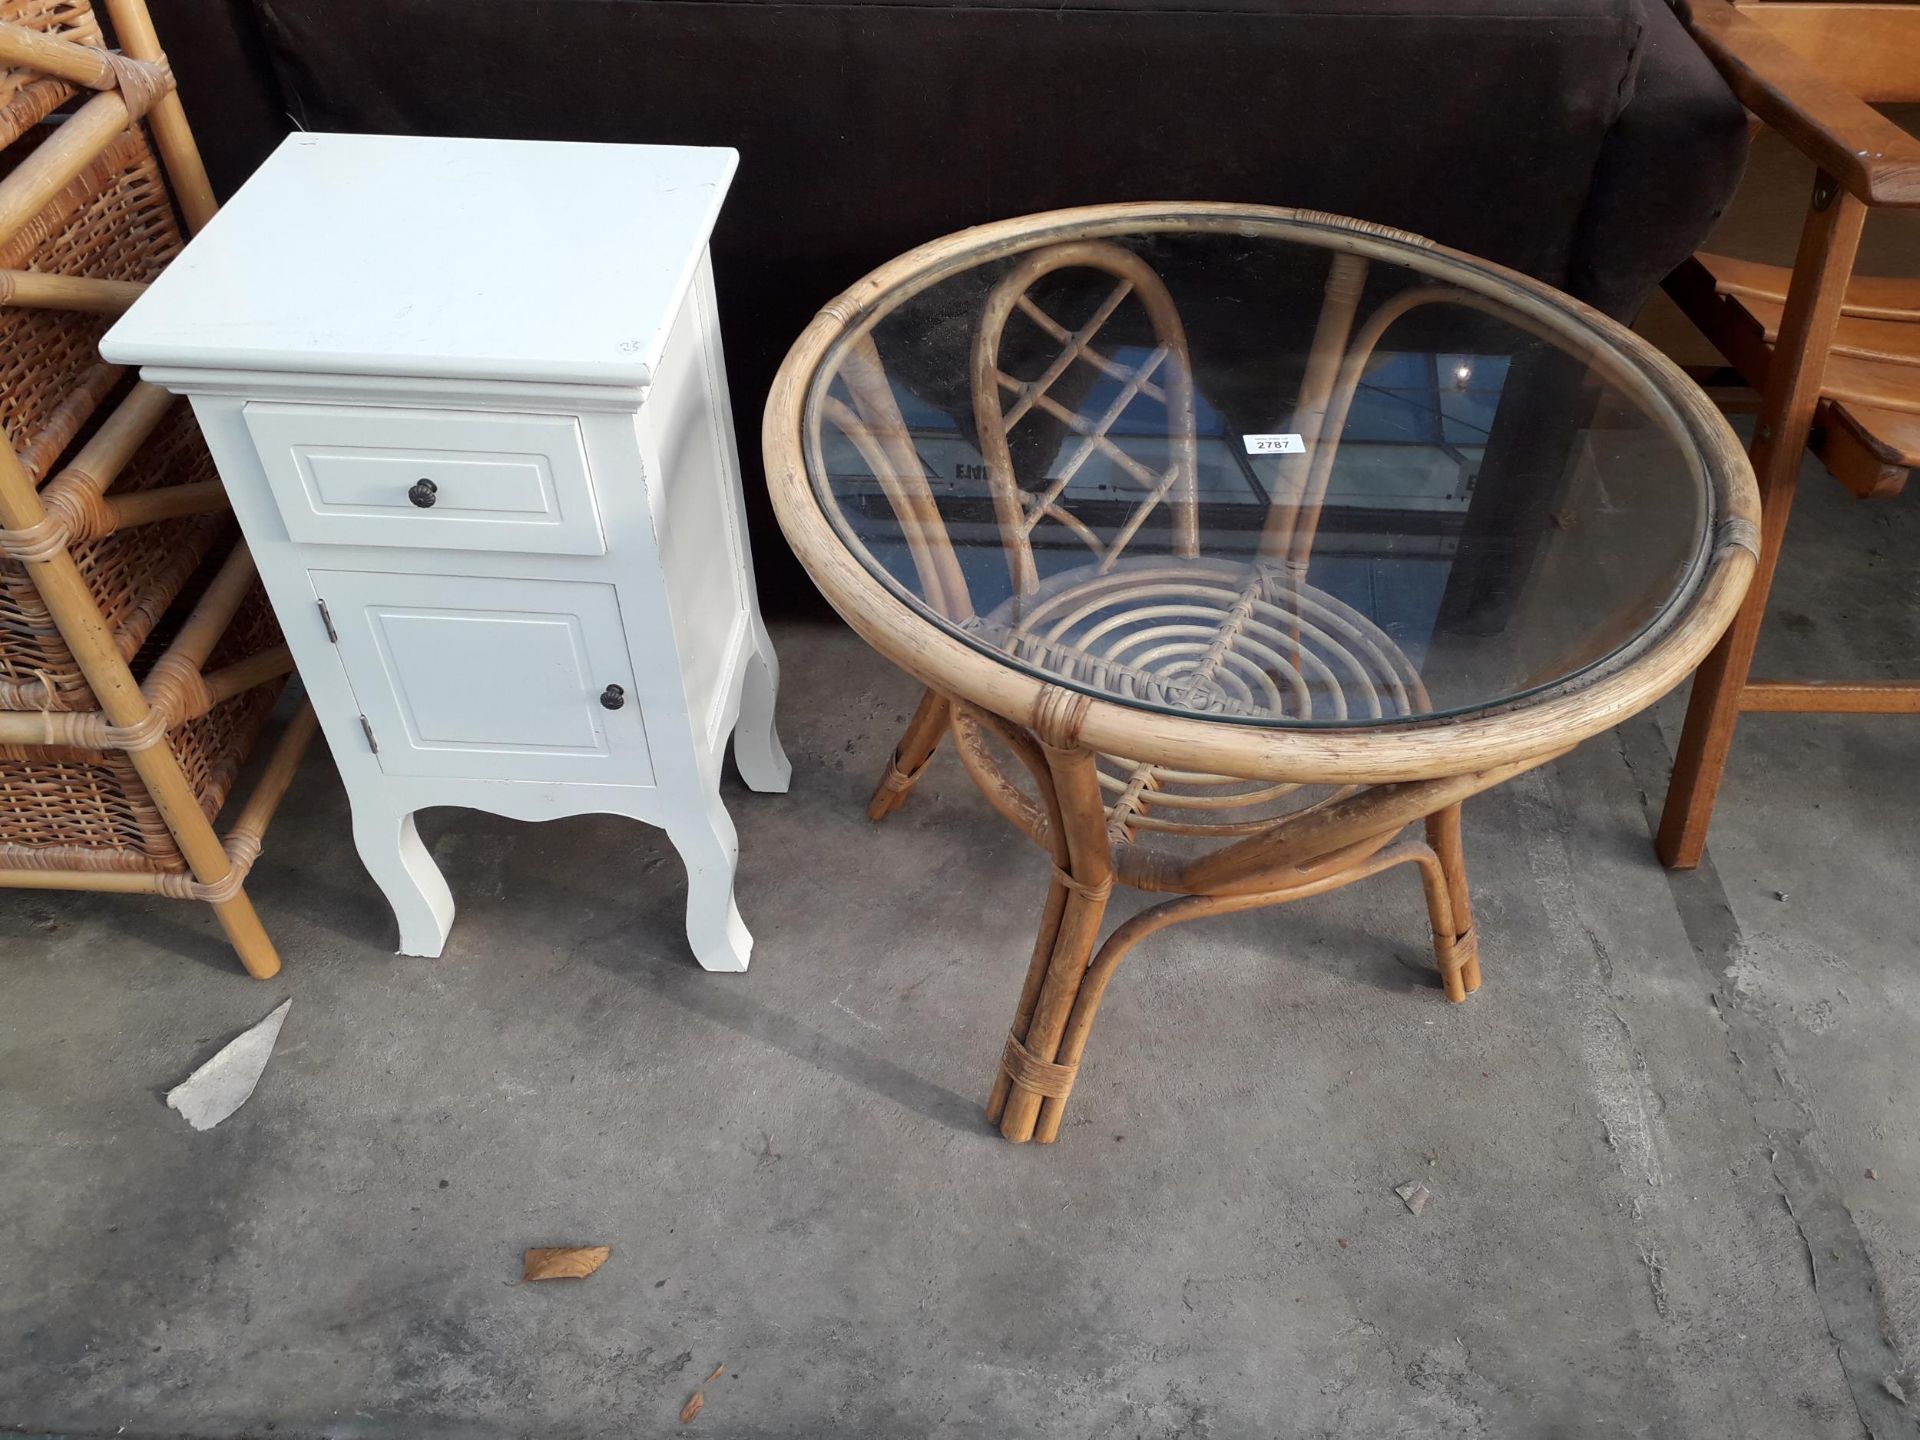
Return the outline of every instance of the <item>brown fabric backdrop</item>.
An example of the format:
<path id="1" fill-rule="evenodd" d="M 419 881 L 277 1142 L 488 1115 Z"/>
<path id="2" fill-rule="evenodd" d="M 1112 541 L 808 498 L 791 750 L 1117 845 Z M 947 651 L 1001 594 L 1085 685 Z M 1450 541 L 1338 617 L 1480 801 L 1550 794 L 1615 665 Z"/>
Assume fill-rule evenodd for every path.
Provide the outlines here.
<path id="1" fill-rule="evenodd" d="M 713 248 L 759 568 L 770 609 L 809 596 L 754 484 L 760 406 L 784 350 L 818 306 L 876 264 L 917 243 L 984 220 L 1071 204 L 1130 199 L 1209 198 L 1316 207 L 1399 226 L 1522 269 L 1625 317 L 1707 230 L 1736 184 L 1744 145 L 1743 114 L 1660 0 L 1110 0 L 852 4 L 836 0 L 155 0 L 154 9 L 217 185 L 231 190 L 288 128 L 734 145 L 743 157 Z"/>

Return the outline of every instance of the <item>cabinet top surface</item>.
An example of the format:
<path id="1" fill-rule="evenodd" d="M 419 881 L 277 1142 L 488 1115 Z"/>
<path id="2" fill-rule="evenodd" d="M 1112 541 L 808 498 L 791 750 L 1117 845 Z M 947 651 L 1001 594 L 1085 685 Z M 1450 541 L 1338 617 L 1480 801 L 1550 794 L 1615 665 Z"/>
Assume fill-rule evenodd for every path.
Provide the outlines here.
<path id="1" fill-rule="evenodd" d="M 737 151 L 715 148 L 297 133 L 288 137 L 103 339 L 101 353 L 113 363 L 215 369 L 560 382 L 632 387 L 648 385 L 676 311 L 687 293 L 737 163 Z"/>

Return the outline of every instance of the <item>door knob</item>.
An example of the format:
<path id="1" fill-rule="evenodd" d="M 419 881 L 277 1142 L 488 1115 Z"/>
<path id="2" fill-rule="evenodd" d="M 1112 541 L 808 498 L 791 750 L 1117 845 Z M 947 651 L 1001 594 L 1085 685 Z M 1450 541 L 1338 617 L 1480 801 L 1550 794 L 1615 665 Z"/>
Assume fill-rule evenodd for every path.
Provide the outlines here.
<path id="1" fill-rule="evenodd" d="M 431 508 L 436 504 L 438 488 L 435 482 L 427 478 L 420 478 L 407 491 L 408 498 L 413 505 L 419 508 Z"/>
<path id="2" fill-rule="evenodd" d="M 619 710 L 625 705 L 625 693 L 622 686 L 615 684 L 608 684 L 599 697 L 603 707 L 609 710 Z"/>

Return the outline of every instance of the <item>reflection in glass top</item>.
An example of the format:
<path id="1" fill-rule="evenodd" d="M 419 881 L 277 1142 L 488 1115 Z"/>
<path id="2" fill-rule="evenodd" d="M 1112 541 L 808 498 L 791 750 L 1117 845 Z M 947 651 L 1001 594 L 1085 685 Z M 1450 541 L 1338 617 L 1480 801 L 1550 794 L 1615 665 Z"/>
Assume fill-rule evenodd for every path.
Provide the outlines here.
<path id="1" fill-rule="evenodd" d="M 805 432 L 810 478 L 822 506 L 855 556 L 936 624 L 1032 674 L 1128 704 L 1264 725 L 1366 724 L 1481 709 L 1578 676 L 1646 639 L 1686 590 L 1703 559 L 1710 520 L 1707 483 L 1678 423 L 1639 363 L 1568 312 L 1528 313 L 1508 284 L 1416 247 L 1294 222 L 1266 234 L 1180 229 L 1056 241 L 895 287 L 827 351 L 810 384 Z"/>

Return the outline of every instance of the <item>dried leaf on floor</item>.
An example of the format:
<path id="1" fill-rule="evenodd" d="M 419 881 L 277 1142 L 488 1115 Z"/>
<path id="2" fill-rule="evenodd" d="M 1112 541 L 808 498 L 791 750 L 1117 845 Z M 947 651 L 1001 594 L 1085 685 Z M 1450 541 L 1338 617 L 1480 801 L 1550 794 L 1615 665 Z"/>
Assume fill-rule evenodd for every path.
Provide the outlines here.
<path id="1" fill-rule="evenodd" d="M 537 1248 L 525 1250 L 522 1281 L 537 1281 L 572 1278 L 585 1278 L 602 1266 L 610 1256 L 611 1247 L 602 1245 Z"/>
<path id="2" fill-rule="evenodd" d="M 690 1423 L 699 1415 L 705 1403 L 703 1392 L 696 1391 L 688 1400 L 680 1413 L 679 1419 L 682 1424 Z"/>
<path id="3" fill-rule="evenodd" d="M 166 1104 L 180 1113 L 196 1131 L 208 1130 L 235 1113 L 253 1092 L 272 1053 L 290 1004 L 290 998 L 225 1046 L 181 1084 L 167 1093 Z"/>
<path id="4" fill-rule="evenodd" d="M 715 1368 L 713 1372 L 708 1376 L 704 1384 L 710 1384 L 722 1376 L 726 1368 L 724 1363 Z"/>

